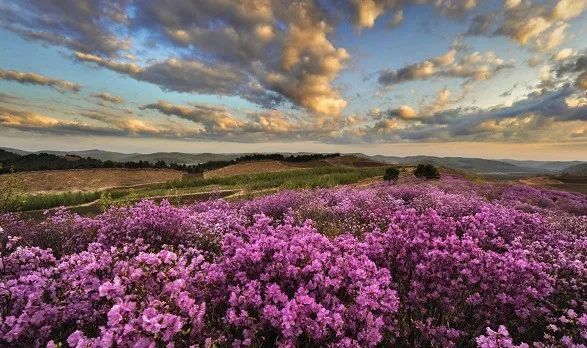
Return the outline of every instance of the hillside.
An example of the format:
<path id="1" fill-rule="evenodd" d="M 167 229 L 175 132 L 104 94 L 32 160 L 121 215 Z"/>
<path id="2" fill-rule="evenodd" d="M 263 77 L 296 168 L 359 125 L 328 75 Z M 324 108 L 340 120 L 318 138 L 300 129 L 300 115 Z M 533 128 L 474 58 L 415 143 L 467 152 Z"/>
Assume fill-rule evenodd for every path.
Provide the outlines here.
<path id="1" fill-rule="evenodd" d="M 517 173 L 526 173 L 530 174 L 541 173 L 555 173 L 563 171 L 568 167 L 579 164 L 583 164 L 586 162 L 576 161 L 522 161 L 505 159 L 496 160 L 476 158 L 452 157 L 416 156 L 401 157 L 393 156 L 384 156 L 380 155 L 370 156 L 362 155 L 378 161 L 393 164 L 399 164 L 406 165 L 411 164 L 428 163 L 433 165 L 458 169 L 484 174 L 491 174 L 502 173 L 506 174 Z"/>
<path id="2" fill-rule="evenodd" d="M 118 187 L 124 187 L 149 184 L 158 183 L 181 179 L 184 173 L 175 170 L 165 169 L 130 169 L 101 168 L 97 169 L 55 170 L 45 171 L 23 172 L 13 174 L 24 182 L 28 193 L 55 192 L 65 192 L 74 191 L 87 192 Z M 5 175 L 0 175 L 0 184 L 6 179 Z"/>
<path id="3" fill-rule="evenodd" d="M 580 163 L 566 168 L 563 170 L 564 174 L 575 175 L 587 175 L 587 163 Z"/>
<path id="4" fill-rule="evenodd" d="M 500 159 L 500 161 L 516 165 L 517 167 L 533 168 L 545 171 L 550 171 L 554 172 L 563 171 L 567 168 L 574 165 L 585 163 L 580 161 L 534 161 L 530 160 L 526 161 L 505 159 Z"/>
<path id="5" fill-rule="evenodd" d="M 568 168 L 573 171 L 581 169 L 586 162 L 578 161 L 542 161 L 501 159 L 497 160 L 491 159 L 456 157 L 412 156 L 405 157 L 378 155 L 367 155 L 360 153 L 347 154 L 356 158 L 368 159 L 375 162 L 392 164 L 411 165 L 422 163 L 428 163 L 438 166 L 446 167 L 484 174 L 555 174 L 563 172 Z M 161 152 L 148 154 L 134 153 L 123 153 L 99 150 L 69 151 L 49 151 L 29 152 L 16 149 L 4 148 L 4 150 L 21 155 L 42 152 L 57 156 L 74 155 L 84 158 L 89 157 L 103 161 L 126 162 L 142 162 L 154 163 L 161 161 L 183 165 L 193 165 L 210 162 L 231 161 L 243 156 L 252 155 L 251 153 L 234 153 L 224 154 L 202 153 Z M 309 154 L 304 152 L 297 153 L 279 153 L 285 156 L 296 156 Z M 344 161 L 345 156 L 341 156 L 340 161 Z M 312 165 L 322 165 L 317 162 Z M 578 169 L 572 168 L 579 165 Z"/>
<path id="6" fill-rule="evenodd" d="M 125 162 L 135 162 L 144 161 L 151 162 L 164 161 L 168 163 L 187 164 L 195 164 L 213 161 L 218 161 L 231 160 L 237 158 L 241 154 L 223 154 L 201 153 L 195 154 L 175 152 L 161 152 L 148 154 L 134 153 L 123 153 L 99 150 L 97 149 L 78 151 L 60 151 L 46 150 L 31 152 L 10 148 L 0 148 L 6 151 L 22 155 L 26 155 L 36 153 L 45 153 L 60 156 L 64 156 L 68 154 L 84 157 L 90 157 L 104 161 Z"/>
<path id="7" fill-rule="evenodd" d="M 223 342 L 236 343 L 211 347 L 241 346 L 241 331 L 226 322 L 236 314 L 254 329 L 255 347 L 280 347 L 279 338 L 290 334 L 289 325 L 300 331 L 289 347 L 475 347 L 469 342 L 486 340 L 484 334 L 497 336 L 492 343 L 478 347 L 531 347 L 527 344 L 513 345 L 508 332 L 516 333 L 516 342 L 536 342 L 536 332 L 551 332 L 555 322 L 563 344 L 550 344 L 539 347 L 580 347 L 569 340 L 583 330 L 586 316 L 581 302 L 587 291 L 584 272 L 587 262 L 584 255 L 587 196 L 522 185 L 486 183 L 479 185 L 460 177 L 447 175 L 438 180 L 385 183 L 369 180 L 373 185 L 349 186 L 377 176 L 384 168 L 343 168 L 328 167 L 276 173 L 227 178 L 203 179 L 186 183 L 247 186 L 266 194 L 210 201 L 211 194 L 202 196 L 206 203 L 182 202 L 176 194 L 169 202 L 144 201 L 134 204 L 129 198 L 124 209 L 116 207 L 81 219 L 67 212 L 44 215 L 37 220 L 0 214 L 0 224 L 11 238 L 2 260 L 6 270 L 1 281 L 10 286 L 10 296 L 3 296 L 2 329 L 16 321 L 11 318 L 38 318 L 49 329 L 40 331 L 36 320 L 22 320 L 21 330 L 0 331 L 0 347 L 56 346 L 53 342 L 89 343 L 84 346 L 111 346 L 112 332 L 141 332 L 136 336 L 165 347 L 205 346 L 208 332 L 222 335 Z M 451 314 L 450 329 L 459 334 L 448 334 L 441 345 L 431 338 L 446 330 L 446 314 Z M 337 330 L 344 332 L 350 344 L 339 344 Z M 415 326 L 413 317 L 431 321 L 429 326 Z M 526 313 L 541 310 L 538 320 L 529 320 Z M 294 190 L 317 187 L 321 190 Z"/>

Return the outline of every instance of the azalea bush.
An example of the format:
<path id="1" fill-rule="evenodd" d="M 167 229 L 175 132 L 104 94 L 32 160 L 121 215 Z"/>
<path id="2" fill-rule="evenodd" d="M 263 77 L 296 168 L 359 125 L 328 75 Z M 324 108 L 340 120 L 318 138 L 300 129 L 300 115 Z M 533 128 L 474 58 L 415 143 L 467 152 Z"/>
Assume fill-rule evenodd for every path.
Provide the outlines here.
<path id="1" fill-rule="evenodd" d="M 524 186 L 472 182 L 445 174 L 440 181 L 389 184 L 385 182 L 371 187 L 288 191 L 246 201 L 232 202 L 217 200 L 180 207 L 144 201 L 129 207 L 114 207 L 95 217 L 81 217 L 62 209 L 48 214 L 42 221 L 22 220 L 16 215 L 0 215 L 0 346 L 29 347 L 272 347 L 370 347 L 381 346 L 416 347 L 587 347 L 587 196 Z"/>

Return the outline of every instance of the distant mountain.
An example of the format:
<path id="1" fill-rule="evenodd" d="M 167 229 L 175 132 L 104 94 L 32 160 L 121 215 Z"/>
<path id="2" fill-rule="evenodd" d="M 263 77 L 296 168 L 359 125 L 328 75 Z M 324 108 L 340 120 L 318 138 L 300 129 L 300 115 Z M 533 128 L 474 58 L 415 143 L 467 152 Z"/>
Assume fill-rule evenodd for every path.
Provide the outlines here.
<path id="1" fill-rule="evenodd" d="M 524 161 L 520 160 L 500 159 L 499 161 L 508 163 L 513 164 L 520 167 L 532 168 L 556 172 L 560 171 L 564 171 L 568 167 L 576 165 L 586 163 L 581 161 L 542 161 L 528 160 Z"/>
<path id="2" fill-rule="evenodd" d="M 477 172 L 507 172 L 528 171 L 515 165 L 501 161 L 475 158 L 447 157 L 419 156 L 398 157 L 394 156 L 384 156 L 378 155 L 376 156 L 370 156 L 373 160 L 381 161 L 386 163 L 407 165 L 414 164 L 432 164 L 436 166 L 441 166 Z"/>
<path id="3" fill-rule="evenodd" d="M 160 161 L 165 161 L 166 163 L 189 164 L 195 164 L 213 161 L 222 161 L 235 159 L 242 154 L 218 154 L 206 153 L 194 154 L 175 152 L 163 152 L 147 154 L 135 153 L 124 153 L 105 151 L 96 149 L 79 151 L 62 151 L 44 150 L 32 152 L 10 148 L 0 148 L 6 151 L 21 155 L 25 155 L 35 153 L 45 153 L 58 156 L 73 155 L 79 156 L 84 158 L 89 157 L 103 161 L 126 162 L 132 162 L 147 161 L 153 163 Z"/>
<path id="4" fill-rule="evenodd" d="M 579 163 L 581 164 L 576 164 L 568 167 L 563 170 L 564 173 L 572 175 L 587 175 L 587 163 Z"/>
<path id="5" fill-rule="evenodd" d="M 384 163 L 405 165 L 425 163 L 485 174 L 508 174 L 512 173 L 521 174 L 555 174 L 564 172 L 568 170 L 580 170 L 587 162 L 575 161 L 527 161 L 504 159 L 496 160 L 476 158 L 453 157 L 417 156 L 404 157 L 377 155 L 367 155 L 359 153 L 350 154 L 352 155 Z M 236 153 L 224 154 L 202 153 L 161 152 L 148 154 L 134 153 L 130 154 L 98 150 L 98 149 L 79 151 L 43 151 L 29 152 L 17 149 L 3 148 L 7 151 L 22 155 L 37 153 L 46 153 L 59 156 L 74 155 L 85 158 L 90 157 L 104 161 L 125 162 L 133 162 L 146 161 L 152 163 L 159 161 L 170 163 L 192 165 L 214 161 L 229 161 L 250 153 Z M 289 155 L 309 154 L 306 152 L 298 153 L 282 153 Z M 579 169 L 572 169 L 577 165 Z"/>
<path id="6" fill-rule="evenodd" d="M 367 156 L 373 159 L 379 161 L 392 164 L 430 164 L 475 172 L 483 174 L 508 173 L 558 173 L 570 166 L 586 163 L 579 161 L 570 161 L 566 162 L 560 161 L 533 161 L 503 160 L 493 160 L 477 158 L 449 157 L 419 156 L 412 156 L 404 157 L 376 155 L 374 156 Z"/>

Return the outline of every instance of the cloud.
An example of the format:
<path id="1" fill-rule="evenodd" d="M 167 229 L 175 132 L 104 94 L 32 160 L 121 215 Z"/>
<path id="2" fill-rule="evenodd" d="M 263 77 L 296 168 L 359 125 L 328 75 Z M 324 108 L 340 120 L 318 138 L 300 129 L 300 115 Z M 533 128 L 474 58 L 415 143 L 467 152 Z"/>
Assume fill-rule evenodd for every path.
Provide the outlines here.
<path id="1" fill-rule="evenodd" d="M 158 101 L 158 102 L 141 106 L 140 109 L 145 110 L 149 109 L 158 111 L 166 115 L 173 115 L 189 121 L 202 124 L 207 131 L 224 131 L 235 130 L 244 126 L 244 122 L 235 118 L 225 108 L 201 105 L 177 105 L 162 101 Z"/>
<path id="2" fill-rule="evenodd" d="M 393 28 L 398 26 L 402 24 L 404 21 L 404 13 L 403 9 L 400 9 L 396 11 L 391 19 L 388 24 L 390 26 L 389 27 Z"/>
<path id="3" fill-rule="evenodd" d="M 77 134 L 107 136 L 127 136 L 153 138 L 191 139 L 241 142 L 288 141 L 317 141 L 327 143 L 369 143 L 445 141 L 563 141 L 578 137 L 577 129 L 583 129 L 587 121 L 587 106 L 584 95 L 570 84 L 559 89 L 542 93 L 533 93 L 509 106 L 498 106 L 485 109 L 460 107 L 449 109 L 461 96 L 453 97 L 447 89 L 440 89 L 433 101 L 420 107 L 418 111 L 406 105 L 387 111 L 373 110 L 367 115 L 356 115 L 324 122 L 320 119 L 303 114 L 289 115 L 277 110 L 246 112 L 243 117 L 237 117 L 234 112 L 224 107 L 194 104 L 182 105 L 161 101 L 145 105 L 141 108 L 174 117 L 159 122 L 133 117 L 118 111 L 84 110 L 65 113 L 86 118 L 94 123 L 61 120 L 50 116 L 0 107 L 0 126 L 25 131 L 61 135 Z M 434 111 L 430 116 L 424 113 Z"/>
<path id="4" fill-rule="evenodd" d="M 491 32 L 494 25 L 497 19 L 497 15 L 494 13 L 487 14 L 480 14 L 475 16 L 472 20 L 468 29 L 465 34 L 468 35 L 483 35 L 488 34 Z"/>
<path id="5" fill-rule="evenodd" d="M 574 53 L 573 49 L 569 48 L 566 48 L 559 51 L 552 55 L 551 59 L 555 61 L 561 61 L 566 59 L 574 55 Z"/>
<path id="6" fill-rule="evenodd" d="M 125 101 L 124 100 L 123 98 L 119 96 L 113 95 L 107 92 L 100 92 L 102 93 L 92 94 L 92 97 L 97 98 L 110 103 L 117 104 L 121 104 Z"/>
<path id="7" fill-rule="evenodd" d="M 136 118 L 130 118 L 123 114 L 107 112 L 100 110 L 82 110 L 71 113 L 96 122 L 90 123 L 77 120 L 65 120 L 42 114 L 14 109 L 0 106 L 0 127 L 8 129 L 15 129 L 20 131 L 56 135 L 60 136 L 73 135 L 119 137 L 128 137 L 167 138 L 171 139 L 184 138 L 189 138 L 193 139 L 199 137 L 203 130 L 196 128 L 185 128 L 172 123 L 164 124 L 158 124 Z"/>
<path id="8" fill-rule="evenodd" d="M 156 84 L 165 89 L 182 92 L 240 96 L 254 103 L 270 108 L 277 106 L 287 100 L 316 113 L 337 116 L 347 103 L 332 85 L 332 81 L 338 76 L 349 56 L 344 49 L 335 47 L 329 37 L 333 29 L 322 7 L 313 1 L 301 1 L 294 4 L 240 1 L 223 1 L 203 0 L 197 3 L 186 0 L 175 0 L 165 3 L 149 0 L 141 3 L 130 21 L 129 30 L 142 32 L 157 39 L 159 45 L 171 52 L 171 57 L 156 63 L 141 65 L 135 62 L 126 62 L 111 58 L 105 55 L 82 51 L 74 53 L 77 60 L 93 63 L 140 80 Z"/>
<path id="9" fill-rule="evenodd" d="M 396 109 L 392 109 L 387 112 L 388 117 L 399 117 L 399 118 L 408 120 L 417 118 L 418 116 L 417 112 L 410 106 L 408 105 L 403 105 Z"/>
<path id="10" fill-rule="evenodd" d="M 68 135 L 73 134 L 106 136 L 115 135 L 129 135 L 120 130 L 107 127 L 98 127 L 77 121 L 70 121 L 60 120 L 56 118 L 37 113 L 12 109 L 0 106 L 0 125 L 5 128 L 9 128 L 24 131 L 58 135 Z"/>
<path id="11" fill-rule="evenodd" d="M 543 59 L 540 56 L 534 55 L 527 60 L 527 63 L 529 67 L 535 67 L 543 63 Z"/>
<path id="12" fill-rule="evenodd" d="M 124 74 L 133 75 L 141 73 L 144 69 L 138 65 L 134 63 L 119 62 L 106 58 L 101 57 L 96 55 L 80 52 L 74 52 L 74 56 L 78 61 L 82 61 L 94 63 L 97 65 L 110 69 L 119 73 Z"/>
<path id="13" fill-rule="evenodd" d="M 474 52 L 470 54 L 461 54 L 458 60 L 456 58 L 457 50 L 453 48 L 444 55 L 431 58 L 424 61 L 408 65 L 396 70 L 385 70 L 380 73 L 378 79 L 379 83 L 386 86 L 390 86 L 417 80 L 424 80 L 439 77 L 461 78 L 467 81 L 485 80 L 490 78 L 501 70 L 513 67 L 511 63 L 506 62 L 490 51 L 484 54 L 478 52 Z"/>
<path id="14" fill-rule="evenodd" d="M 569 26 L 569 25 L 565 23 L 561 23 L 555 27 L 555 28 L 546 35 L 536 38 L 536 44 L 539 49 L 543 51 L 549 51 L 557 47 L 562 43 L 563 43 L 566 38 L 566 32 Z"/>
<path id="15" fill-rule="evenodd" d="M 356 26 L 360 28 L 368 28 L 373 27 L 377 18 L 392 10 L 396 11 L 392 23 L 398 15 L 398 13 L 402 13 L 401 17 L 403 18 L 403 7 L 410 5 L 432 5 L 441 14 L 453 17 L 459 18 L 477 6 L 477 0 L 351 0 L 347 2 L 343 1 L 343 8 L 345 8 L 350 12 Z"/>
<path id="16" fill-rule="evenodd" d="M 580 0 L 559 0 L 555 6 L 551 13 L 551 18 L 559 20 L 569 20 L 579 16 L 583 11 L 587 10 L 587 2 Z"/>
<path id="17" fill-rule="evenodd" d="M 120 62 L 105 58 L 79 52 L 75 52 L 74 56 L 77 60 L 92 63 L 132 77 L 138 80 L 152 83 L 166 90 L 181 92 L 191 92 L 222 95 L 233 95 L 241 93 L 244 98 L 257 102 L 264 96 L 267 103 L 271 103 L 272 98 L 264 95 L 264 89 L 256 90 L 246 74 L 227 65 L 221 64 L 206 64 L 200 61 L 194 60 L 169 59 L 151 64 L 143 67 L 135 63 Z"/>
<path id="18" fill-rule="evenodd" d="M 549 138 L 553 140 L 560 140 L 558 130 L 587 121 L 587 105 L 575 104 L 571 101 L 576 95 L 576 89 L 571 86 L 566 86 L 557 90 L 543 93 L 534 93 L 529 95 L 524 99 L 516 102 L 509 106 L 496 107 L 484 110 L 475 110 L 464 113 L 458 109 L 444 111 L 428 122 L 443 125 L 449 138 L 454 138 L 485 135 L 494 138 L 521 140 L 529 138 Z"/>
<path id="19" fill-rule="evenodd" d="M 350 55 L 342 48 L 337 48 L 329 38 L 333 28 L 330 20 L 319 3 L 307 0 L 293 3 L 283 2 L 218 1 L 204 0 L 196 4 L 186 0 L 175 0 L 170 3 L 163 3 L 159 1 L 145 1 L 138 15 L 137 25 L 153 33 L 160 33 L 174 45 L 188 48 L 195 56 L 203 54 L 230 66 L 233 72 L 245 73 L 247 77 L 235 93 L 251 101 L 267 107 L 274 107 L 285 100 L 319 114 L 338 115 L 347 103 L 331 84 L 343 68 Z"/>
<path id="20" fill-rule="evenodd" d="M 574 78 L 576 87 L 582 90 L 587 90 L 587 53 L 583 53 L 574 59 L 568 59 L 562 62 L 554 69 L 557 77 L 562 79 L 567 78 Z"/>
<path id="21" fill-rule="evenodd" d="M 354 134 L 355 138 L 347 141 L 361 141 L 372 143 L 415 141 L 496 141 L 509 142 L 532 141 L 569 141 L 578 135 L 573 135 L 576 129 L 583 129 L 587 121 L 587 103 L 583 92 L 578 91 L 573 85 L 568 84 L 556 89 L 532 93 L 508 106 L 497 106 L 484 109 L 473 107 L 464 107 L 450 108 L 463 97 L 466 90 L 459 96 L 452 98 L 449 90 L 443 89 L 439 90 L 433 102 L 422 105 L 417 112 L 410 108 L 399 108 L 386 111 L 372 110 L 370 119 L 375 123 L 360 126 L 358 131 L 347 130 L 346 134 Z M 409 110 L 408 117 L 402 117 L 402 110 Z"/>
<path id="22" fill-rule="evenodd" d="M 54 88 L 60 92 L 70 91 L 73 92 L 77 92 L 81 90 L 82 86 L 65 80 L 57 79 L 44 76 L 36 73 L 28 72 L 21 72 L 13 70 L 8 70 L 0 69 L 0 79 L 17 82 L 25 84 L 30 84 L 42 86 L 48 86 Z"/>
<path id="23" fill-rule="evenodd" d="M 584 72 L 578 76 L 576 84 L 579 89 L 587 91 L 587 72 Z"/>
<path id="24" fill-rule="evenodd" d="M 168 1 L 146 0 L 137 3 L 131 0 L 111 1 L 102 0 L 58 1 L 23 0 L 0 8 L 0 14 L 5 28 L 27 39 L 64 47 L 72 51 L 76 60 L 92 63 L 139 80 L 156 84 L 167 90 L 183 92 L 238 96 L 267 108 L 273 108 L 287 101 L 316 114 L 338 117 L 348 103 L 333 84 L 350 59 L 349 52 L 335 44 L 332 33 L 338 24 L 338 19 L 350 15 L 359 28 L 371 27 L 377 18 L 392 10 L 391 25 L 399 25 L 403 20 L 403 7 L 414 4 L 433 6 L 440 14 L 457 17 L 476 7 L 477 0 L 325 0 L 302 0 L 291 3 L 286 1 L 212 0 L 172 0 Z M 157 42 L 159 52 L 165 52 L 168 56 L 155 63 L 121 59 L 133 55 L 144 46 L 146 41 Z"/>
<path id="25" fill-rule="evenodd" d="M 428 117 L 440 112 L 457 103 L 461 101 L 464 97 L 468 90 L 465 86 L 461 95 L 451 99 L 452 91 L 446 88 L 443 88 L 437 91 L 435 99 L 430 103 L 424 104 L 420 107 L 419 114 L 423 117 Z"/>
<path id="26" fill-rule="evenodd" d="M 385 112 L 382 112 L 378 109 L 372 109 L 368 114 L 374 119 L 381 119 L 383 115 L 390 119 L 397 118 L 406 121 L 419 121 L 424 118 L 433 117 L 437 114 L 462 100 L 468 90 L 467 88 L 463 88 L 463 93 L 455 98 L 451 98 L 452 93 L 448 88 L 443 88 L 438 90 L 434 99 L 434 100 L 428 103 L 422 103 L 417 111 L 409 105 L 403 105 L 398 108 L 394 108 L 390 109 Z"/>
<path id="27" fill-rule="evenodd" d="M 281 111 L 273 110 L 258 112 L 248 112 L 243 119 L 235 116 L 234 112 L 224 107 L 194 104 L 186 105 L 173 104 L 165 101 L 158 102 L 141 106 L 141 110 L 154 110 L 165 115 L 177 117 L 203 126 L 203 132 L 199 135 L 220 140 L 254 142 L 279 139 L 280 140 L 290 139 L 330 141 L 334 135 L 339 132 L 344 125 L 332 119 L 327 123 L 323 123 L 320 118 L 308 117 L 289 117 Z"/>
<path id="28" fill-rule="evenodd" d="M 570 108 L 574 108 L 585 107 L 587 106 L 587 98 L 586 96 L 578 95 L 574 95 L 567 97 L 565 100 L 566 105 Z"/>
<path id="29" fill-rule="evenodd" d="M 47 1 L 23 0 L 0 7 L 0 15 L 3 27 L 16 33 L 29 40 L 41 41 L 48 44 L 62 46 L 87 53 L 95 53 L 107 55 L 113 55 L 130 47 L 130 40 L 119 36 L 120 31 L 114 30 L 128 22 L 125 8 L 131 1 L 123 0 L 115 2 L 104 0 Z"/>
<path id="30" fill-rule="evenodd" d="M 509 10 L 515 8 L 521 4 L 522 0 L 505 0 L 504 3 L 504 7 Z"/>
<path id="31" fill-rule="evenodd" d="M 549 0 L 542 2 L 537 2 L 514 0 L 509 0 L 504 3 L 503 19 L 499 27 L 494 31 L 494 35 L 504 35 L 514 40 L 523 46 L 529 45 L 543 51 L 549 51 L 559 46 L 566 39 L 566 32 L 569 26 L 567 22 L 581 15 L 587 8 L 587 2 L 580 0 Z M 478 34 L 486 34 L 486 32 Z"/>

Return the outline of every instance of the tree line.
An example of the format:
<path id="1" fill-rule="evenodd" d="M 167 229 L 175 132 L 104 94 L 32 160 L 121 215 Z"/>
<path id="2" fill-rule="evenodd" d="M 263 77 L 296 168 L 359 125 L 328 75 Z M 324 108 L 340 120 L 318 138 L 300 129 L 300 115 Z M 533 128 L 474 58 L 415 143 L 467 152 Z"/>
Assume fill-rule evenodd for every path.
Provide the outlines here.
<path id="1" fill-rule="evenodd" d="M 338 153 L 332 154 L 306 154 L 294 155 L 272 154 L 250 154 L 242 156 L 232 160 L 220 161 L 212 161 L 196 164 L 189 164 L 167 163 L 164 161 L 157 161 L 153 162 L 145 161 L 132 161 L 120 162 L 108 160 L 104 161 L 89 157 L 83 157 L 72 155 L 60 156 L 44 153 L 21 155 L 3 150 L 0 150 L 0 173 L 52 170 L 87 169 L 104 168 L 119 168 L 146 169 L 150 168 L 165 169 L 172 169 L 182 171 L 189 173 L 202 173 L 205 171 L 216 169 L 243 162 L 266 160 L 273 160 L 298 163 L 318 160 L 340 156 Z"/>

